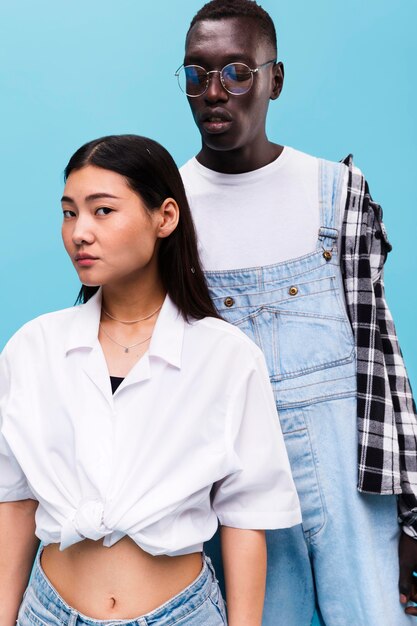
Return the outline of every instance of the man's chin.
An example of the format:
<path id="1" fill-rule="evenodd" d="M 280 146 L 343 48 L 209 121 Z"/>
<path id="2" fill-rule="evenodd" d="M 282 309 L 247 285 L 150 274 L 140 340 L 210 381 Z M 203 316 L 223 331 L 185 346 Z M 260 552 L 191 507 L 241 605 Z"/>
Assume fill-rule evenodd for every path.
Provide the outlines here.
<path id="1" fill-rule="evenodd" d="M 225 132 L 220 134 L 210 134 L 203 132 L 201 134 L 203 146 L 204 146 L 211 150 L 224 152 L 227 151 L 232 151 L 238 148 L 237 142 L 231 137 L 229 133 Z"/>

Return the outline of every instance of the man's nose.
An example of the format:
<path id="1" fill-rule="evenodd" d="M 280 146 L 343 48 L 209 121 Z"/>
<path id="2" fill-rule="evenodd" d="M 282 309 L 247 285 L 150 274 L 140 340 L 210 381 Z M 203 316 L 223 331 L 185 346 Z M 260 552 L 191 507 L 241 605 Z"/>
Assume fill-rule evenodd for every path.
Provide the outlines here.
<path id="1" fill-rule="evenodd" d="M 221 81 L 221 74 L 219 70 L 215 70 L 208 73 L 208 86 L 204 96 L 207 102 L 227 101 L 229 96 Z"/>

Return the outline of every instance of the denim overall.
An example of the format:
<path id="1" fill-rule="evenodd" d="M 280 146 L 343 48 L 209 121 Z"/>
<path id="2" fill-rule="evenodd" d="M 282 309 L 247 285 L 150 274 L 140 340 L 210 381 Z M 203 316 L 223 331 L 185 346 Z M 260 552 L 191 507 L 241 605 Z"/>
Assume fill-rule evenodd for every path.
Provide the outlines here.
<path id="1" fill-rule="evenodd" d="M 320 160 L 319 167 L 320 227 L 315 251 L 304 256 L 273 265 L 228 271 L 207 271 L 206 277 L 214 303 L 222 317 L 240 328 L 259 345 L 265 355 L 281 424 L 302 508 L 303 524 L 290 529 L 267 531 L 268 549 L 268 574 L 263 626 L 306 626 L 312 623 L 315 607 L 325 626 L 399 626 L 413 623 L 412 618 L 404 614 L 398 599 L 398 567 L 397 548 L 399 532 L 395 497 L 359 494 L 356 488 L 357 468 L 356 377 L 354 340 L 346 309 L 337 248 L 340 200 L 344 165 Z M 206 546 L 221 579 L 217 539 Z"/>

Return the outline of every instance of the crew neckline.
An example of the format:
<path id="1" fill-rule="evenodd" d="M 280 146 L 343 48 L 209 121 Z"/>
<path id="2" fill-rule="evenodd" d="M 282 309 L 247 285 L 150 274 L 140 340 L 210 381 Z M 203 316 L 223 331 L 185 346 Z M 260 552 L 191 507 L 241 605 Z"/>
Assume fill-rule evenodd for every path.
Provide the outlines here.
<path id="1" fill-rule="evenodd" d="M 288 146 L 284 146 L 280 155 L 270 163 L 257 169 L 248 172 L 232 174 L 215 171 L 199 163 L 195 156 L 191 159 L 191 163 L 199 172 L 203 176 L 209 180 L 231 185 L 240 184 L 244 180 L 245 184 L 257 181 L 265 176 L 269 176 L 270 172 L 278 169 L 285 165 L 294 149 Z"/>

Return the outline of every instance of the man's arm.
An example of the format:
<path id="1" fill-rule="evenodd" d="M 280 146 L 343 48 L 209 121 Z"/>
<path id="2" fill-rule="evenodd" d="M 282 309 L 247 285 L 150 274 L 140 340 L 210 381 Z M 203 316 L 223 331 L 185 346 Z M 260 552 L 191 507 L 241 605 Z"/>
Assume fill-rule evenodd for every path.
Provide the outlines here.
<path id="1" fill-rule="evenodd" d="M 394 322 L 385 297 L 384 278 L 384 263 L 391 248 L 386 236 L 385 228 L 383 224 L 381 208 L 370 200 L 370 205 L 374 210 L 369 230 L 369 248 L 371 252 L 371 265 L 373 274 L 377 319 L 388 378 L 399 443 L 399 460 L 402 492 L 398 498 L 399 521 L 404 525 L 399 544 L 399 580 L 400 602 L 404 604 L 408 602 L 417 602 L 417 579 L 412 573 L 417 570 L 417 484 L 415 478 L 417 474 L 417 412 L 396 331 Z M 417 607 L 406 607 L 404 612 L 417 616 Z M 379 259 L 379 263 L 372 267 L 373 259 Z M 379 236 L 375 237 L 377 231 Z"/>
<path id="2" fill-rule="evenodd" d="M 400 603 L 405 604 L 412 602 L 417 602 L 417 579 L 412 573 L 417 570 L 417 485 L 414 478 L 417 474 L 417 422 L 416 409 L 397 336 L 394 323 L 386 301 L 383 280 L 383 269 L 375 283 L 375 291 L 377 306 L 377 315 L 390 387 L 398 437 L 401 443 L 400 448 L 400 469 L 402 493 L 398 497 L 399 520 L 403 525 L 399 545 L 399 581 Z M 417 607 L 407 606 L 404 612 L 417 616 Z"/>
<path id="3" fill-rule="evenodd" d="M 382 209 L 371 197 L 368 186 L 361 172 L 353 166 L 352 155 L 343 162 L 349 167 L 348 191 L 342 231 L 342 268 L 347 306 L 355 338 L 357 353 L 357 363 L 359 443 L 359 457 L 358 490 L 367 493 L 388 494 L 399 493 L 399 520 L 403 525 L 399 549 L 400 573 L 400 601 L 415 600 L 414 588 L 417 592 L 413 573 L 417 563 L 417 413 L 392 317 L 386 301 L 383 278 L 384 265 L 391 248 L 382 219 Z M 413 609 L 407 609 L 407 613 L 414 613 Z"/>
<path id="4" fill-rule="evenodd" d="M 221 538 L 222 552 L 225 580 L 228 621 L 229 626 L 261 626 L 266 582 L 266 547 L 265 532 L 261 530 L 245 530 L 221 526 Z"/>
<path id="5" fill-rule="evenodd" d="M 29 499 L 20 501 L 0 503 L 0 626 L 15 626 L 19 607 L 30 576 L 31 570 L 39 543 L 35 535 L 35 513 L 38 503 L 34 500 Z"/>

